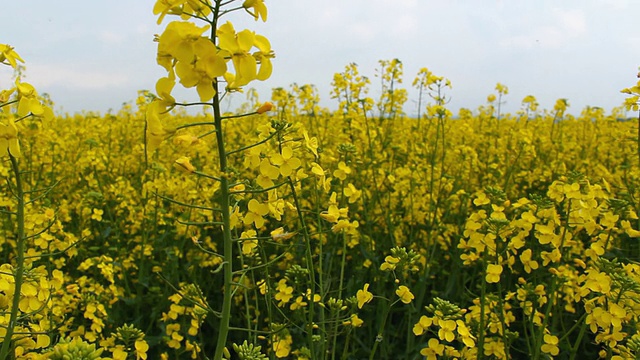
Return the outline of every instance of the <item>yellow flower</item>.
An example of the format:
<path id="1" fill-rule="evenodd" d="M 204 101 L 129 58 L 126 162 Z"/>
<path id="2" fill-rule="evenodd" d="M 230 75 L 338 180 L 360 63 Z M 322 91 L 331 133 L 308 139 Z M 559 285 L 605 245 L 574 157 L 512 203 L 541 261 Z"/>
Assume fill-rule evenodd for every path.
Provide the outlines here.
<path id="1" fill-rule="evenodd" d="M 347 214 L 348 209 L 344 208 L 339 210 L 338 206 L 334 205 L 330 205 L 327 211 L 323 211 L 320 215 L 322 218 L 328 221 L 333 223 L 337 223 L 340 218 L 341 217 L 345 217 Z"/>
<path id="2" fill-rule="evenodd" d="M 215 94 L 212 83 L 214 79 L 225 74 L 227 70 L 224 58 L 210 39 L 202 34 L 209 29 L 209 25 L 199 27 L 190 22 L 175 21 L 168 24 L 164 31 L 157 39 L 158 43 L 157 62 L 166 69 L 169 75 L 165 80 L 161 79 L 157 87 L 160 96 L 165 102 L 170 104 L 173 99 L 169 94 L 175 77 L 172 73 L 175 66 L 175 73 L 180 79 L 180 83 L 185 87 L 190 88 L 195 86 L 201 101 L 209 101 Z"/>
<path id="3" fill-rule="evenodd" d="M 259 169 L 260 173 L 256 179 L 256 183 L 265 189 L 272 187 L 276 184 L 272 181 L 278 178 L 280 174 L 280 170 L 276 167 L 272 165 L 268 159 L 262 159 L 259 165 Z"/>
<path id="4" fill-rule="evenodd" d="M 489 264 L 487 268 L 485 280 L 489 283 L 496 283 L 500 281 L 500 276 L 502 272 L 503 268 L 501 265 L 491 264 Z"/>
<path id="5" fill-rule="evenodd" d="M 536 111 L 537 108 L 539 104 L 538 103 L 533 95 L 527 95 L 522 101 L 523 105 L 526 105 L 532 111 Z"/>
<path id="6" fill-rule="evenodd" d="M 227 86 L 230 88 L 238 88 L 243 86 L 256 79 L 257 73 L 257 60 L 248 51 L 254 46 L 255 38 L 255 33 L 245 29 L 237 34 L 232 24 L 228 22 L 218 28 L 219 45 L 218 45 L 231 59 L 233 63 L 235 71 L 235 77 L 232 82 Z"/>
<path id="7" fill-rule="evenodd" d="M 190 174 L 195 172 L 196 168 L 191 164 L 190 159 L 191 158 L 183 156 L 175 160 L 174 165 L 177 169 L 183 172 L 188 173 Z"/>
<path id="8" fill-rule="evenodd" d="M 488 198 L 484 192 L 480 192 L 477 194 L 477 198 L 473 200 L 474 205 L 478 206 L 485 205 L 490 203 L 490 199 Z"/>
<path id="9" fill-rule="evenodd" d="M 102 221 L 103 217 L 104 211 L 100 209 L 95 209 L 95 207 L 92 211 L 91 219 L 98 221 Z"/>
<path id="10" fill-rule="evenodd" d="M 287 280 L 285 279 L 281 279 L 278 284 L 276 288 L 277 292 L 275 296 L 275 299 L 280 301 L 278 305 L 280 307 L 289 302 L 293 296 L 293 287 L 287 285 Z"/>
<path id="11" fill-rule="evenodd" d="M 163 77 L 159 79 L 156 83 L 156 92 L 163 106 L 168 108 L 172 108 L 175 104 L 175 99 L 171 96 L 171 92 L 175 84 L 175 73 L 172 68 L 167 77 Z"/>
<path id="12" fill-rule="evenodd" d="M 358 290 L 356 296 L 358 303 L 358 308 L 361 309 L 364 305 L 365 303 L 369 303 L 373 298 L 373 294 L 368 291 L 370 284 L 365 282 L 363 290 Z"/>
<path id="13" fill-rule="evenodd" d="M 495 89 L 499 94 L 503 95 L 507 95 L 508 93 L 508 87 L 502 84 L 498 83 L 497 82 Z"/>
<path id="14" fill-rule="evenodd" d="M 417 336 L 419 336 L 423 334 L 433 323 L 433 319 L 423 315 L 419 320 L 419 322 L 414 325 L 413 329 L 413 333 Z"/>
<path id="15" fill-rule="evenodd" d="M 24 63 L 24 61 L 14 50 L 14 48 L 6 44 L 0 44 L 0 63 L 7 64 L 13 68 L 17 68 L 17 61 Z"/>
<path id="16" fill-rule="evenodd" d="M 610 293 L 612 281 L 608 274 L 592 269 L 589 270 L 587 270 L 587 277 L 585 283 L 584 283 L 582 292 L 586 295 L 589 292 L 584 290 L 588 289 L 592 291 L 601 293 L 606 295 Z"/>
<path id="17" fill-rule="evenodd" d="M 162 21 L 167 14 L 171 13 L 182 3 L 186 2 L 186 0 L 157 0 L 154 6 L 153 10 L 153 14 L 156 15 L 160 14 L 156 24 L 161 24 Z"/>
<path id="18" fill-rule="evenodd" d="M 305 140 L 305 146 L 313 153 L 316 158 L 318 157 L 318 152 L 317 150 L 319 146 L 318 141 L 316 137 L 309 137 L 308 133 L 306 130 L 303 132 L 303 136 Z M 317 175 L 321 175 L 324 176 L 324 172 L 322 170 L 322 174 L 318 174 L 314 171 Z M 320 167 L 318 164 L 314 163 L 311 164 Z"/>
<path id="19" fill-rule="evenodd" d="M 190 146 L 196 144 L 200 142 L 200 138 L 192 134 L 185 134 L 177 136 L 173 139 L 173 144 L 180 146 Z"/>
<path id="20" fill-rule="evenodd" d="M 357 314 L 352 314 L 349 320 L 346 321 L 345 320 L 344 325 L 349 325 L 353 327 L 360 327 L 362 326 L 364 322 L 363 320 L 359 318 Z"/>
<path id="21" fill-rule="evenodd" d="M 153 153 L 161 144 L 164 141 L 170 137 L 176 132 L 175 128 L 165 128 L 161 120 L 166 117 L 165 108 L 159 100 L 155 100 L 147 107 L 146 116 L 146 148 L 147 154 Z"/>
<path id="22" fill-rule="evenodd" d="M 261 203 L 255 199 L 251 199 L 248 204 L 248 211 L 245 216 L 243 221 L 245 225 L 255 224 L 256 228 L 260 229 L 266 221 L 263 217 L 269 213 L 269 208 L 267 204 Z"/>
<path id="23" fill-rule="evenodd" d="M 274 241 L 282 241 L 287 240 L 291 238 L 296 235 L 296 232 L 286 232 L 283 227 L 280 227 L 270 232 L 271 236 Z"/>
<path id="24" fill-rule="evenodd" d="M 324 178 L 325 176 L 325 172 L 323 168 L 318 164 L 314 162 L 311 162 L 311 172 L 316 176 Z"/>
<path id="25" fill-rule="evenodd" d="M 629 237 L 636 237 L 634 238 L 640 237 L 640 231 L 636 230 L 632 228 L 630 222 L 627 220 L 622 220 L 621 222 L 621 226 L 625 231 Z"/>
<path id="26" fill-rule="evenodd" d="M 293 171 L 301 166 L 301 161 L 297 158 L 293 156 L 293 150 L 290 146 L 286 146 L 282 148 L 281 153 L 275 153 L 271 158 L 271 163 L 274 165 L 279 166 L 279 170 L 281 175 L 286 177 L 291 175 Z"/>
<path id="27" fill-rule="evenodd" d="M 13 89 L 1 90 L 0 93 L 0 105 L 9 101 L 11 95 L 15 92 L 16 88 L 11 88 Z"/>
<path id="28" fill-rule="evenodd" d="M 305 307 L 307 304 L 308 303 L 304 301 L 304 297 L 302 296 L 298 296 L 295 300 L 290 306 L 290 309 L 294 311 L 301 308 Z"/>
<path id="29" fill-rule="evenodd" d="M 445 340 L 449 342 L 453 341 L 455 337 L 454 331 L 457 325 L 454 320 L 448 320 L 438 319 L 438 325 L 440 328 L 438 332 L 438 336 L 441 340 Z"/>
<path id="30" fill-rule="evenodd" d="M 282 337 L 274 334 L 274 338 L 272 346 L 273 349 L 277 358 L 284 358 L 290 355 L 291 350 L 292 340 L 291 336 L 287 334 L 287 335 Z"/>
<path id="31" fill-rule="evenodd" d="M 271 45 L 268 39 L 262 35 L 256 34 L 254 38 L 254 46 L 260 50 L 253 53 L 253 56 L 260 65 L 260 69 L 258 71 L 256 75 L 256 79 L 262 81 L 267 80 L 271 76 L 273 68 L 271 61 L 271 58 L 275 57 L 274 53 L 271 48 Z"/>
<path id="32" fill-rule="evenodd" d="M 439 340 L 435 338 L 431 338 L 428 342 L 428 347 L 424 348 L 420 352 L 420 354 L 426 357 L 427 360 L 436 360 L 438 356 L 443 355 L 444 351 L 444 345 L 439 343 Z"/>
<path id="33" fill-rule="evenodd" d="M 11 117 L 8 121 L 8 124 L 0 123 L 0 157 L 6 156 L 10 154 L 14 157 L 17 158 L 21 157 L 20 147 L 17 135 L 18 135 L 18 131 L 14 121 Z"/>
<path id="34" fill-rule="evenodd" d="M 16 78 L 16 88 L 18 92 L 18 98 L 19 100 L 17 112 L 19 116 L 25 116 L 29 114 L 39 116 L 52 117 L 48 114 L 45 114 L 46 108 L 47 107 L 43 106 L 38 98 L 38 95 L 34 87 L 30 84 L 24 82 L 20 82 L 20 80 Z"/>
<path id="35" fill-rule="evenodd" d="M 333 173 L 334 176 L 339 179 L 344 181 L 346 179 L 347 175 L 351 173 L 351 169 L 343 162 L 341 160 L 338 165 L 338 169 L 336 169 Z"/>
<path id="36" fill-rule="evenodd" d="M 149 350 L 149 346 L 147 342 L 143 340 L 136 340 L 134 345 L 136 350 L 136 359 L 139 360 L 146 360 L 147 356 L 146 352 Z"/>
<path id="37" fill-rule="evenodd" d="M 400 299 L 403 303 L 408 304 L 414 299 L 414 295 L 411 293 L 409 288 L 403 285 L 402 285 L 396 290 L 396 294 L 400 297 Z"/>
<path id="38" fill-rule="evenodd" d="M 538 269 L 539 265 L 536 260 L 531 260 L 532 253 L 532 249 L 527 249 L 519 256 L 521 261 L 524 266 L 525 271 L 526 273 L 530 273 L 533 268 L 533 270 Z"/>
<path id="39" fill-rule="evenodd" d="M 252 229 L 244 231 L 239 238 L 246 240 L 242 240 L 242 254 L 247 256 L 253 254 L 254 250 L 258 245 L 258 240 L 254 239 L 257 235 L 256 231 Z"/>
<path id="40" fill-rule="evenodd" d="M 553 335 L 547 334 L 544 335 L 544 340 L 545 344 L 541 345 L 541 350 L 545 353 L 555 356 L 559 354 L 558 341 L 558 337 Z"/>
<path id="41" fill-rule="evenodd" d="M 468 347 L 471 348 L 475 347 L 475 338 L 470 332 L 468 328 L 465 323 L 461 320 L 456 320 L 457 327 L 457 331 L 461 338 L 463 343 Z"/>
<path id="42" fill-rule="evenodd" d="M 193 56 L 195 60 L 189 61 L 179 61 L 175 67 L 176 73 L 180 78 L 180 83 L 185 87 L 190 88 L 195 86 L 201 101 L 205 102 L 211 100 L 216 93 L 212 85 L 215 78 L 222 76 L 226 73 L 227 67 L 223 57 L 219 55 L 215 46 L 209 39 L 202 37 L 193 43 Z"/>
<path id="43" fill-rule="evenodd" d="M 343 193 L 349 200 L 350 205 L 352 203 L 356 202 L 360 197 L 362 193 L 362 191 L 357 189 L 352 183 L 348 183 L 346 187 L 343 189 Z"/>
<path id="44" fill-rule="evenodd" d="M 385 258 L 385 262 L 380 266 L 380 270 L 385 271 L 391 271 L 395 270 L 396 267 L 400 260 L 400 259 L 390 255 L 386 257 Z"/>
<path id="45" fill-rule="evenodd" d="M 267 9 L 265 5 L 263 0 L 245 0 L 242 6 L 246 9 L 246 11 L 254 17 L 257 22 L 260 17 L 264 23 L 267 19 Z M 253 12 L 249 9 L 253 8 Z"/>

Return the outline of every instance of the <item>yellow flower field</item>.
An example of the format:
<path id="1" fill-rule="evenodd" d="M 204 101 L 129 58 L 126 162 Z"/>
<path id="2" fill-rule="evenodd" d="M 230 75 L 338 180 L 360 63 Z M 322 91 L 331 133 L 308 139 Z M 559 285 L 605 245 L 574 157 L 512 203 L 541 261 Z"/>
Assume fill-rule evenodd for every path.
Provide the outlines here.
<path id="1" fill-rule="evenodd" d="M 269 19 L 263 0 L 229 1 L 158 0 L 152 11 L 168 24 L 158 40 L 158 64 L 168 71 L 152 92 L 146 90 L 116 113 L 52 114 L 52 102 L 20 79 L 19 63 L 25 62 L 11 45 L 0 45 L 0 62 L 17 70 L 13 84 L 3 80 L 0 95 L 0 211 L 2 215 L 0 281 L 0 359 L 634 359 L 640 356 L 640 217 L 640 147 L 638 119 L 628 119 L 623 107 L 607 112 L 599 108 L 584 108 L 577 117 L 569 114 L 569 101 L 560 98 L 553 109 L 541 109 L 532 95 L 522 100 L 522 110 L 512 115 L 500 112 L 509 88 L 499 83 L 485 104 L 454 114 L 446 107 L 453 84 L 425 68 L 410 82 L 421 94 L 421 113 L 414 119 L 402 112 L 408 99 L 400 60 L 380 60 L 380 98 L 370 98 L 371 82 L 353 63 L 332 78 L 335 112 L 319 107 L 319 92 L 312 84 L 275 89 L 261 101 L 249 85 L 270 78 L 274 53 L 267 38 L 250 30 L 238 30 L 223 16 L 230 11 L 246 12 L 248 21 Z M 221 113 L 220 100 L 225 94 L 245 88 L 248 101 L 234 113 Z M 192 104 L 177 103 L 171 93 L 175 86 L 194 87 Z M 636 110 L 640 84 L 627 90 L 627 106 Z"/>

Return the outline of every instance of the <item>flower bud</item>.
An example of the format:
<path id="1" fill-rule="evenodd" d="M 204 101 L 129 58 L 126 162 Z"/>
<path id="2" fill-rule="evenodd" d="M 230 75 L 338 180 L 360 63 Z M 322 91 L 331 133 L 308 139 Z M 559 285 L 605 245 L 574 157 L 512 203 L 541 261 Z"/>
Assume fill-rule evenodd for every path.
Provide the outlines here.
<path id="1" fill-rule="evenodd" d="M 184 172 L 189 173 L 193 173 L 197 170 L 196 169 L 192 164 L 191 165 L 190 158 L 183 156 L 175 160 L 174 166 L 178 169 Z"/>
<path id="2" fill-rule="evenodd" d="M 260 106 L 256 112 L 259 114 L 263 114 L 264 113 L 272 110 L 274 106 L 271 102 L 266 102 L 261 106 Z"/>

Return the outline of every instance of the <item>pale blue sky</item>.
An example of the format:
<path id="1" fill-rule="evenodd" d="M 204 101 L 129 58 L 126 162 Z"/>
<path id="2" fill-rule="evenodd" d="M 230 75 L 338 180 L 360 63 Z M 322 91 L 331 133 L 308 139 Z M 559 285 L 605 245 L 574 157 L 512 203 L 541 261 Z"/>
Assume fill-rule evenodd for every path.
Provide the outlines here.
<path id="1" fill-rule="evenodd" d="M 399 58 L 404 64 L 404 85 L 411 91 L 406 111 L 413 114 L 418 94 L 409 86 L 419 69 L 424 66 L 453 82 L 451 108 L 456 112 L 461 107 L 474 109 L 483 104 L 498 82 L 509 86 L 506 109 L 512 112 L 519 110 L 522 98 L 529 94 L 535 95 L 543 108 L 552 108 L 557 98 L 569 98 L 571 113 L 578 113 L 587 105 L 603 107 L 608 110 L 621 104 L 625 97 L 618 90 L 635 84 L 640 58 L 640 34 L 637 30 L 640 1 L 611 0 L 601 1 L 492 0 L 445 1 L 439 0 L 267 0 L 269 19 L 268 23 L 256 22 L 240 13 L 231 16 L 236 29 L 249 28 L 270 38 L 275 53 L 273 78 L 255 85 L 264 101 L 270 98 L 270 88 L 311 83 L 319 88 L 323 106 L 335 108 L 335 100 L 329 99 L 330 85 L 334 73 L 343 71 L 348 62 L 357 62 L 362 73 L 372 79 L 370 96 L 376 98 L 380 95 L 376 75 L 377 60 Z M 162 32 L 163 27 L 156 25 L 152 0 L 31 0 L 4 2 L 0 14 L 0 43 L 12 44 L 27 62 L 27 79 L 41 92 L 48 92 L 56 103 L 56 110 L 70 111 L 119 109 L 122 103 L 135 99 L 137 89 L 153 89 L 156 79 L 164 75 L 163 69 L 155 63 L 156 44 L 152 42 L 153 34 Z M 10 75 L 4 68 L 0 72 L 0 87 L 7 88 Z M 180 91 L 176 97 L 180 99 L 196 99 L 195 91 Z"/>

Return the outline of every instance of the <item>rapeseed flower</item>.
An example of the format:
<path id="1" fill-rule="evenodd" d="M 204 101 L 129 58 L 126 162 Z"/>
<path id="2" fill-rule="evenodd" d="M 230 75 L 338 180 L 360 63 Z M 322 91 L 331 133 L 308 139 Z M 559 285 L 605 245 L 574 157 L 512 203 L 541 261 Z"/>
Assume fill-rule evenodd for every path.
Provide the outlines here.
<path id="1" fill-rule="evenodd" d="M 258 245 L 258 240 L 254 239 L 257 235 L 256 230 L 250 229 L 245 231 L 241 234 L 240 238 L 246 240 L 242 240 L 242 246 L 241 250 L 243 255 L 248 256 L 252 255 Z"/>
<path id="2" fill-rule="evenodd" d="M 196 168 L 191 164 L 190 159 L 189 157 L 183 156 L 175 160 L 174 165 L 177 169 L 183 172 L 190 174 L 195 172 Z"/>
<path id="3" fill-rule="evenodd" d="M 281 279 L 278 283 L 276 290 L 277 292 L 274 298 L 279 301 L 278 307 L 281 307 L 290 301 L 293 296 L 293 287 L 289 286 L 286 279 Z"/>
<path id="4" fill-rule="evenodd" d="M 395 270 L 396 267 L 400 260 L 399 258 L 389 255 L 385 257 L 385 262 L 380 266 L 380 270 L 385 271 L 391 271 Z"/>
<path id="5" fill-rule="evenodd" d="M 437 360 L 438 356 L 442 356 L 444 354 L 445 346 L 439 343 L 439 340 L 436 338 L 431 338 L 428 342 L 428 347 L 421 349 L 420 354 L 426 357 L 426 360 Z"/>
<path id="6" fill-rule="evenodd" d="M 310 137 L 306 129 L 303 133 L 304 140 L 305 144 L 305 147 L 311 151 L 314 154 L 315 158 L 318 158 L 318 147 L 319 149 L 318 141 L 316 137 Z M 311 163 L 316 165 L 318 165 L 315 163 Z M 324 172 L 321 174 L 324 175 Z M 315 170 L 314 173 L 316 173 Z"/>
<path id="7" fill-rule="evenodd" d="M 290 355 L 291 350 L 291 346 L 293 341 L 291 336 L 287 334 L 283 336 L 276 334 L 273 341 L 272 345 L 272 349 L 273 349 L 277 358 L 284 358 Z"/>
<path id="8" fill-rule="evenodd" d="M 245 0 L 242 5 L 248 13 L 254 17 L 256 21 L 260 18 L 265 23 L 267 19 L 267 8 L 265 4 L 264 5 L 264 0 Z"/>
<path id="9" fill-rule="evenodd" d="M 261 203 L 255 199 L 251 199 L 247 204 L 248 210 L 244 217 L 243 221 L 245 225 L 254 224 L 259 230 L 264 225 L 266 221 L 264 218 L 269 212 L 269 208 L 267 204 Z"/>
<path id="10" fill-rule="evenodd" d="M 349 200 L 347 201 L 351 204 L 356 202 L 360 197 L 362 193 L 362 191 L 357 189 L 352 183 L 348 183 L 347 185 L 348 186 L 343 189 L 343 193 Z"/>
<path id="11" fill-rule="evenodd" d="M 502 265 L 493 264 L 489 264 L 487 267 L 485 280 L 489 283 L 496 283 L 500 281 L 500 276 L 503 270 L 503 269 Z"/>
<path id="12" fill-rule="evenodd" d="M 462 341 L 467 347 L 472 348 L 475 346 L 475 337 L 471 334 L 469 329 L 465 323 L 461 320 L 456 320 L 457 327 L 457 331 Z"/>
<path id="13" fill-rule="evenodd" d="M 351 173 L 351 171 L 350 167 L 346 165 L 347 164 L 342 161 L 340 161 L 338 165 L 338 169 L 337 169 L 333 172 L 333 176 L 343 181 L 345 180 L 347 176 Z"/>
<path id="14" fill-rule="evenodd" d="M 18 130 L 16 125 L 12 118 L 9 118 L 6 124 L 1 122 L 0 123 L 0 157 L 6 156 L 10 154 L 14 157 L 17 158 L 21 157 L 20 145 L 18 138 Z"/>
<path id="15" fill-rule="evenodd" d="M 293 155 L 293 149 L 289 146 L 283 146 L 281 153 L 276 153 L 272 155 L 270 159 L 272 164 L 278 166 L 281 176 L 287 177 L 291 175 L 293 171 L 301 166 L 301 161 Z"/>
<path id="16" fill-rule="evenodd" d="M 260 65 L 260 67 L 256 75 L 256 80 L 264 81 L 268 79 L 271 75 L 273 70 L 273 66 L 271 60 L 275 56 L 270 43 L 268 39 L 262 35 L 256 34 L 254 40 L 254 46 L 260 50 L 253 53 L 253 56 Z"/>
<path id="17" fill-rule="evenodd" d="M 18 65 L 18 62 L 24 63 L 24 61 L 18 54 L 14 49 L 14 48 L 6 44 L 0 44 L 0 63 L 11 66 L 12 68 L 16 69 Z"/>
<path id="18" fill-rule="evenodd" d="M 544 343 L 545 344 L 541 345 L 541 350 L 545 353 L 555 356 L 559 354 L 558 339 L 558 337 L 553 335 L 547 334 L 545 334 L 543 338 L 544 339 Z"/>
<path id="19" fill-rule="evenodd" d="M 147 154 L 153 153 L 164 141 L 174 135 L 176 131 L 175 128 L 166 128 L 161 120 L 166 118 L 165 108 L 160 101 L 154 101 L 147 107 L 146 116 L 146 148 Z"/>
<path id="20" fill-rule="evenodd" d="M 238 88 L 243 86 L 255 79 L 257 75 L 257 60 L 248 52 L 255 45 L 255 33 L 245 29 L 237 33 L 231 23 L 227 22 L 218 28 L 218 32 L 219 41 L 218 46 L 224 51 L 224 55 L 232 59 L 235 71 L 235 76 L 232 83 L 228 85 L 231 88 Z"/>
<path id="21" fill-rule="evenodd" d="M 403 303 L 408 304 L 414 299 L 414 295 L 411 292 L 409 288 L 403 285 L 402 285 L 396 290 L 396 294 L 400 299 Z"/>
<path id="22" fill-rule="evenodd" d="M 345 321 L 344 324 L 345 325 L 349 325 L 353 327 L 361 327 L 364 323 L 364 321 L 363 320 L 359 318 L 357 314 L 352 314 L 349 320 Z"/>
<path id="23" fill-rule="evenodd" d="M 370 302 L 373 298 L 373 294 L 368 291 L 369 285 L 369 283 L 365 283 L 363 289 L 357 291 L 356 295 L 358 308 L 361 309 L 364 305 L 365 304 Z"/>
<path id="24" fill-rule="evenodd" d="M 531 259 L 532 255 L 532 251 L 531 249 L 527 249 L 520 255 L 520 259 L 524 267 L 526 273 L 531 273 L 532 268 L 534 270 L 538 268 L 539 264 L 538 265 L 537 261 Z"/>
<path id="25" fill-rule="evenodd" d="M 418 323 L 415 324 L 413 328 L 413 333 L 417 336 L 419 336 L 426 332 L 431 325 L 432 325 L 434 321 L 432 318 L 422 315 L 419 320 Z"/>

